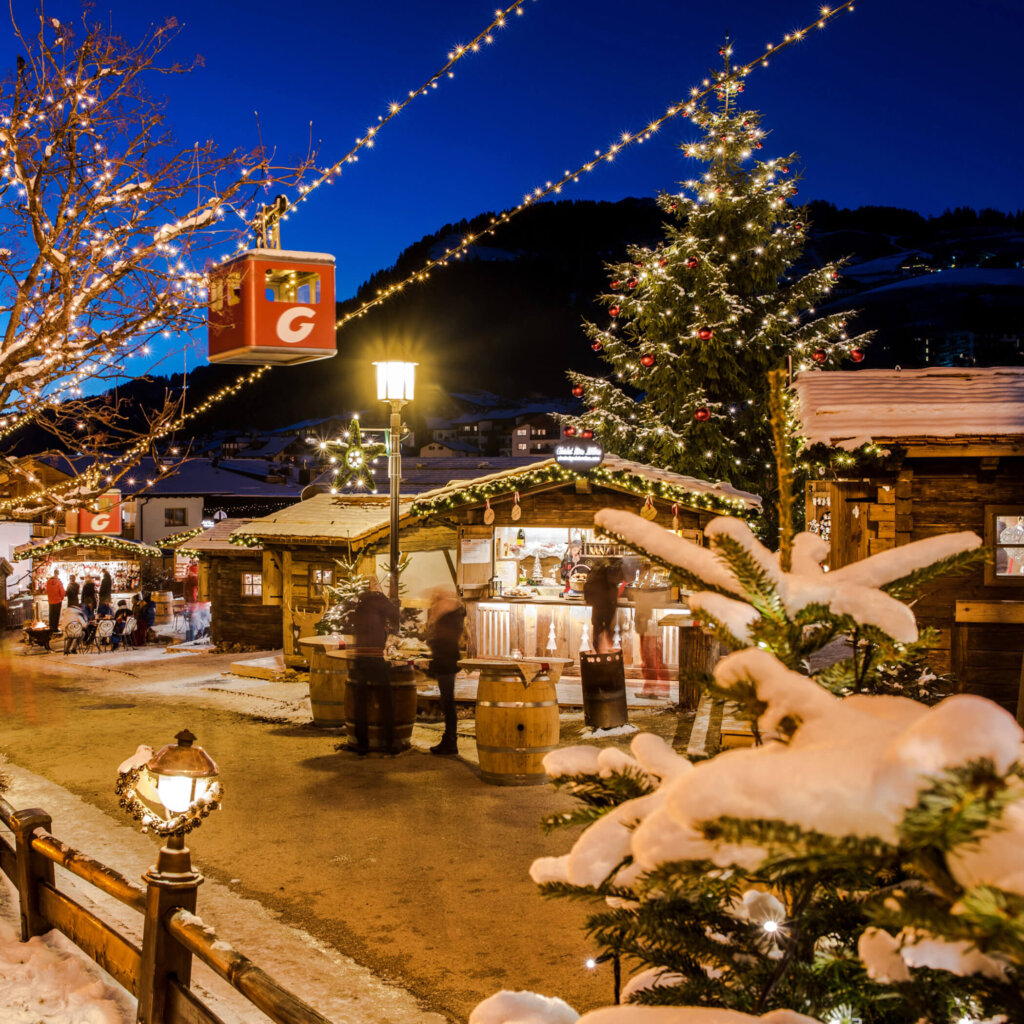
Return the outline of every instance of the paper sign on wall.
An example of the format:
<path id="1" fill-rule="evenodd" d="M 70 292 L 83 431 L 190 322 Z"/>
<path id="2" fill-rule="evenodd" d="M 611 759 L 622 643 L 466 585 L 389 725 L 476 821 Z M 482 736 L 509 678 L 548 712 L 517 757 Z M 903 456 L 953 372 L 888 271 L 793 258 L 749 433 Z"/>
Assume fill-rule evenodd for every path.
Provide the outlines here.
<path id="1" fill-rule="evenodd" d="M 490 556 L 491 542 L 490 538 L 463 538 L 461 542 L 460 557 L 462 564 L 485 564 L 490 562 Z"/>

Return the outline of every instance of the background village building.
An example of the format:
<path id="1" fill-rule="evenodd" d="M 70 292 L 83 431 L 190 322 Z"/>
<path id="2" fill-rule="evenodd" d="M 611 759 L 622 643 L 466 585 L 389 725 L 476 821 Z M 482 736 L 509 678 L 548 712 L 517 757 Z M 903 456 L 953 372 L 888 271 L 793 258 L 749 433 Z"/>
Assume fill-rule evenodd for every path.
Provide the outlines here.
<path id="1" fill-rule="evenodd" d="M 973 369 L 869 370 L 852 373 L 807 373 L 795 380 L 802 433 L 810 445 L 819 442 L 853 450 L 870 441 L 890 451 L 878 465 L 807 484 L 807 524 L 831 538 L 831 568 L 916 540 L 948 532 L 972 530 L 985 539 L 992 561 L 968 575 L 936 586 L 913 608 L 921 626 L 938 627 L 940 638 L 932 659 L 936 672 L 952 672 L 966 691 L 980 693 L 1014 710 L 1021 690 L 1024 643 L 1024 369 L 995 367 Z"/>

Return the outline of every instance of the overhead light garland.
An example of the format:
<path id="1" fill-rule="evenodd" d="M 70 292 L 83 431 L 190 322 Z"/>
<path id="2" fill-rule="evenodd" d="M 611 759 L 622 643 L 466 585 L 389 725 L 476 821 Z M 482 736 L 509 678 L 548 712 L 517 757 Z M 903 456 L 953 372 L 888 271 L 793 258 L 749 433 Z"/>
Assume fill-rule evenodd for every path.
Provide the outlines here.
<path id="1" fill-rule="evenodd" d="M 161 539 L 160 544 L 160 548 L 166 548 L 177 549 L 179 553 L 183 553 L 181 546 L 201 533 L 205 531 L 205 527 L 199 526 L 167 536 Z"/>
<path id="2" fill-rule="evenodd" d="M 650 497 L 696 509 L 703 509 L 735 515 L 753 514 L 760 510 L 752 502 L 738 497 L 729 497 L 692 490 L 657 479 L 626 471 L 597 467 L 580 473 L 552 463 L 528 472 L 504 476 L 498 479 L 458 488 L 433 498 L 415 499 L 409 509 L 412 515 L 421 517 L 448 511 L 468 505 L 482 503 L 499 495 L 510 495 L 550 483 L 570 482 L 582 479 L 632 493 L 640 497 Z"/>
<path id="3" fill-rule="evenodd" d="M 729 74 L 716 78 L 714 82 L 704 79 L 703 88 L 694 87 L 689 98 L 670 106 L 665 114 L 635 132 L 624 132 L 619 140 L 602 151 L 596 150 L 593 158 L 573 170 L 567 170 L 558 181 L 549 181 L 526 194 L 521 203 L 491 220 L 491 224 L 477 232 L 467 234 L 459 244 L 433 259 L 403 279 L 378 291 L 377 295 L 336 321 L 336 328 L 341 328 L 404 289 L 409 284 L 426 280 L 435 268 L 448 266 L 451 261 L 460 259 L 473 244 L 492 235 L 513 217 L 545 198 L 560 193 L 565 185 L 578 182 L 581 175 L 593 171 L 599 164 L 611 162 L 625 148 L 645 142 L 666 123 L 679 116 L 688 117 L 696 113 L 701 100 L 748 75 L 759 66 L 768 67 L 770 59 L 799 42 L 815 28 L 822 29 L 843 12 L 853 12 L 856 0 L 847 0 L 835 8 L 822 7 L 818 18 L 801 29 L 786 34 L 782 42 L 767 44 L 765 52 L 755 59 L 737 67 Z"/>
<path id="4" fill-rule="evenodd" d="M 335 163 L 324 169 L 320 175 L 308 185 L 299 186 L 299 197 L 293 200 L 286 199 L 280 215 L 284 220 L 316 190 L 325 184 L 332 184 L 341 175 L 344 165 L 358 161 L 358 153 L 365 148 L 372 148 L 380 131 L 418 97 L 424 96 L 437 87 L 442 80 L 454 78 L 454 68 L 459 62 L 472 54 L 480 52 L 481 48 L 494 42 L 493 32 L 505 27 L 509 16 L 513 14 L 523 16 L 525 0 L 516 0 L 505 8 L 496 10 L 492 22 L 467 43 L 455 46 L 448 54 L 446 63 L 415 90 L 409 90 L 406 100 L 390 102 L 386 115 L 378 115 L 378 124 L 367 129 L 364 135 L 356 139 L 355 145 Z M 237 245 L 240 250 L 246 247 L 247 242 L 243 241 Z M 221 263 L 230 257 L 223 256 Z"/>

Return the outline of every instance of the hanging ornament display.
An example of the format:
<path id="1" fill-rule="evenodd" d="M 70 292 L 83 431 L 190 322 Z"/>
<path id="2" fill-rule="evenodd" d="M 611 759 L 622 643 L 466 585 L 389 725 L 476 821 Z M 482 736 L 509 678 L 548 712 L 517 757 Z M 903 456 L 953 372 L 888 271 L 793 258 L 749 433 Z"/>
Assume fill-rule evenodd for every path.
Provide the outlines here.
<path id="1" fill-rule="evenodd" d="M 651 367 L 655 365 L 656 357 L 651 353 L 645 353 L 640 358 L 641 364 L 646 367 Z"/>
<path id="2" fill-rule="evenodd" d="M 612 306 L 609 310 L 609 314 L 613 317 L 617 317 L 620 311 L 620 307 L 616 305 L 617 306 Z"/>
<path id="3" fill-rule="evenodd" d="M 712 339 L 714 332 L 710 326 L 705 325 L 698 329 L 697 334 L 699 339 L 703 341 L 708 341 Z"/>
<path id="4" fill-rule="evenodd" d="M 323 445 L 338 449 L 337 468 L 333 484 L 334 489 L 354 485 L 361 487 L 372 493 L 376 493 L 376 484 L 371 466 L 381 455 L 386 454 L 386 446 L 380 443 L 364 441 L 358 419 L 354 417 L 349 423 L 346 440 Z"/>
<path id="5" fill-rule="evenodd" d="M 706 422 L 710 417 L 710 411 L 705 407 L 701 407 L 695 410 L 694 417 L 698 422 Z"/>
<path id="6" fill-rule="evenodd" d="M 627 283 L 627 287 L 631 290 L 636 288 L 638 285 L 638 278 L 631 278 Z"/>
<path id="7" fill-rule="evenodd" d="M 657 515 L 657 510 L 653 502 L 652 496 L 648 494 L 642 507 L 640 513 L 641 517 L 648 521 L 652 521 L 656 519 Z"/>
<path id="8" fill-rule="evenodd" d="M 855 348 L 849 352 L 850 357 L 853 362 L 859 363 L 863 361 L 865 357 L 865 353 L 863 349 Z"/>
<path id="9" fill-rule="evenodd" d="M 584 393 L 584 388 L 580 385 L 574 385 L 571 390 L 572 395 L 576 397 L 582 397 Z"/>
<path id="10" fill-rule="evenodd" d="M 827 359 L 827 353 L 822 349 L 818 349 L 813 353 L 812 358 L 817 364 L 823 364 Z"/>
<path id="11" fill-rule="evenodd" d="M 603 344 L 599 341 L 594 341 L 591 346 L 593 351 L 597 352 L 601 352 L 603 349 Z"/>
<path id="12" fill-rule="evenodd" d="M 618 290 L 621 285 L 621 281 L 617 280 L 612 281 L 610 286 L 612 290 Z"/>
<path id="13" fill-rule="evenodd" d="M 485 509 L 483 514 L 483 518 L 485 525 L 492 525 L 495 519 L 495 513 L 490 504 L 489 498 L 485 500 Z"/>
<path id="14" fill-rule="evenodd" d="M 522 512 L 520 501 L 520 495 L 518 491 L 514 491 L 514 502 L 510 512 L 510 516 L 513 521 L 517 521 L 521 518 Z M 520 533 L 523 538 L 523 544 L 525 544 L 525 535 L 521 529 Z"/>
<path id="15" fill-rule="evenodd" d="M 680 533 L 682 528 L 681 524 L 680 507 L 678 503 L 674 503 L 672 507 L 672 530 L 677 533 Z"/>

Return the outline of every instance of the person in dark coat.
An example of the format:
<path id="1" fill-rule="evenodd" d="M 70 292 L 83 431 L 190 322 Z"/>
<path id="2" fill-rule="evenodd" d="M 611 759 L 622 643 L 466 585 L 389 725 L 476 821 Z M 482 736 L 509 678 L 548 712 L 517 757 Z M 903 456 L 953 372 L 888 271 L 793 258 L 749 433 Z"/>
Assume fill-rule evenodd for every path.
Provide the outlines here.
<path id="1" fill-rule="evenodd" d="M 399 753 L 394 736 L 394 709 L 388 667 L 383 655 L 388 633 L 398 627 L 398 609 L 381 592 L 376 579 L 371 579 L 369 587 L 356 598 L 354 606 L 348 616 L 351 630 L 355 637 L 355 655 L 348 684 L 352 691 L 354 699 L 355 736 L 349 738 L 349 747 L 362 756 L 369 751 L 368 699 L 370 686 L 377 690 L 382 712 L 383 749 L 391 753 Z"/>
<path id="2" fill-rule="evenodd" d="M 102 574 L 99 590 L 98 601 L 99 605 L 110 605 L 112 600 L 112 579 L 108 570 L 104 570 Z"/>
<path id="3" fill-rule="evenodd" d="M 592 608 L 592 625 L 594 649 L 599 653 L 606 653 L 612 650 L 618 598 L 624 579 L 620 563 L 611 561 L 607 561 L 592 569 L 588 575 L 584 588 L 584 600 Z"/>
<path id="4" fill-rule="evenodd" d="M 78 606 L 80 602 L 80 586 L 74 573 L 70 577 L 68 585 L 66 589 L 66 601 L 69 608 Z"/>
<path id="5" fill-rule="evenodd" d="M 85 576 L 83 585 L 81 589 L 81 604 L 90 604 L 93 609 L 95 609 L 97 602 L 96 586 L 92 576 Z"/>
<path id="6" fill-rule="evenodd" d="M 441 742 L 429 749 L 432 754 L 443 756 L 457 755 L 457 711 L 454 692 L 466 611 L 458 597 L 452 590 L 437 590 L 432 596 L 428 612 L 427 641 L 432 656 L 428 671 L 438 682 L 445 725 Z"/>
<path id="7" fill-rule="evenodd" d="M 138 605 L 137 624 L 134 640 L 135 646 L 142 646 L 146 643 L 148 631 L 155 625 L 156 607 L 150 592 L 142 594 L 142 602 Z"/>

